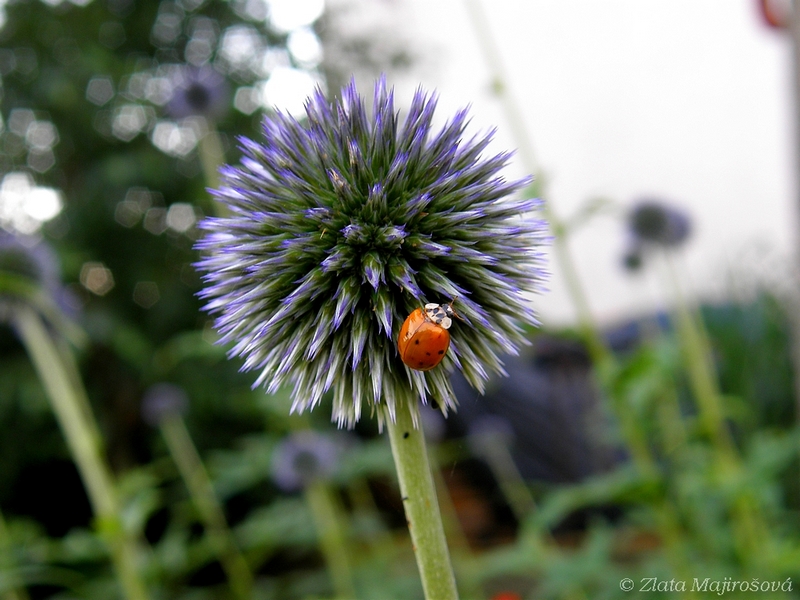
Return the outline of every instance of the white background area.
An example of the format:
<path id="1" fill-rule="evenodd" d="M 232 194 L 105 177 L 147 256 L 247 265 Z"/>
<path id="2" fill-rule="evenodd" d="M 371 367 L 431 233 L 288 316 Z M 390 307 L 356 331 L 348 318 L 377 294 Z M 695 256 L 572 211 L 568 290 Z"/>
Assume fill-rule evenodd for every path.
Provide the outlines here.
<path id="1" fill-rule="evenodd" d="M 487 23 L 504 62 L 510 90 L 524 111 L 525 132 L 532 140 L 538 169 L 547 176 L 544 196 L 561 218 L 570 216 L 591 198 L 606 197 L 621 207 L 617 214 L 599 215 L 569 239 L 593 312 L 601 323 L 611 324 L 664 305 L 665 295 L 654 272 L 633 278 L 620 268 L 620 257 L 627 243 L 620 214 L 639 196 L 659 196 L 686 210 L 692 217 L 694 233 L 681 258 L 687 285 L 706 298 L 719 299 L 731 290 L 731 281 L 785 280 L 800 210 L 795 201 L 793 101 L 789 36 L 763 26 L 754 0 L 480 0 Z M 460 106 L 471 105 L 474 129 L 498 128 L 495 151 L 518 146 L 497 96 L 492 93 L 489 67 L 463 0 L 383 0 L 369 6 L 362 16 L 396 24 L 397 33 L 417 58 L 411 70 L 392 78 L 399 105 L 406 105 L 417 85 L 439 91 L 439 119 L 443 120 Z M 574 323 L 575 314 L 558 270 L 554 264 L 548 292 L 534 299 L 546 326 Z M 521 176 L 529 170 L 516 159 L 507 175 Z"/>

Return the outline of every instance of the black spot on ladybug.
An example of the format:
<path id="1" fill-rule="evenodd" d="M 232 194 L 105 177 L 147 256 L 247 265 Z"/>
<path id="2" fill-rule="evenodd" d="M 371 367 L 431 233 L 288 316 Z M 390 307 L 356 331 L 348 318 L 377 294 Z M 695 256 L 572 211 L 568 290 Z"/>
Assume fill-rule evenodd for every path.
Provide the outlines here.
<path id="1" fill-rule="evenodd" d="M 431 353 L 430 352 L 426 352 L 426 356 L 431 356 Z"/>
<path id="2" fill-rule="evenodd" d="M 418 339 L 414 341 L 415 345 L 419 345 L 420 341 Z"/>
<path id="3" fill-rule="evenodd" d="M 438 353 L 440 355 L 444 354 L 444 350 L 439 350 Z"/>
<path id="4" fill-rule="evenodd" d="M 419 366 L 424 366 L 425 364 L 425 362 L 424 361 L 420 361 L 419 364 Z"/>
<path id="5" fill-rule="evenodd" d="M 404 432 L 403 437 L 405 439 L 409 437 L 410 433 L 408 432 Z"/>

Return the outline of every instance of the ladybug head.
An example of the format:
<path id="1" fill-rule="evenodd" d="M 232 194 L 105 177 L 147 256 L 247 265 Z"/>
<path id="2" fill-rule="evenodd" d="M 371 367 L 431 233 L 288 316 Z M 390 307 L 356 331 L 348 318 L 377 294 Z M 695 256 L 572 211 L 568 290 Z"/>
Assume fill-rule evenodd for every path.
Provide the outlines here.
<path id="1" fill-rule="evenodd" d="M 457 299 L 456 296 L 450 303 L 444 306 L 445 311 L 447 316 L 451 319 L 454 317 L 462 321 L 465 319 L 457 313 L 453 307 L 453 305 Z"/>
<path id="2" fill-rule="evenodd" d="M 431 321 L 445 329 L 449 329 L 452 323 L 452 317 L 455 315 L 450 305 L 441 305 L 433 303 L 425 304 L 424 310 L 426 317 Z"/>

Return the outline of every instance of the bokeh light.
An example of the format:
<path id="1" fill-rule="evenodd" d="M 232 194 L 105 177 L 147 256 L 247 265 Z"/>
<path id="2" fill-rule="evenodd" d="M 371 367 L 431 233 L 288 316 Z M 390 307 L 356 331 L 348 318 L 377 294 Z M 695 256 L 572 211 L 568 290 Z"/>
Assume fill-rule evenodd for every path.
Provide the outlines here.
<path id="1" fill-rule="evenodd" d="M 269 22 L 271 27 L 280 32 L 290 32 L 298 28 L 310 25 L 321 16 L 325 8 L 325 4 L 324 0 L 268 0 L 269 12 Z"/>
<path id="2" fill-rule="evenodd" d="M 79 280 L 81 284 L 85 288 L 94 294 L 100 296 L 107 294 L 113 288 L 115 284 L 112 272 L 101 262 L 90 261 L 83 264 L 80 271 Z"/>
<path id="3" fill-rule="evenodd" d="M 299 65 L 305 68 L 314 68 L 321 62 L 323 54 L 322 46 L 318 37 L 310 27 L 301 27 L 291 32 L 287 40 L 287 47 L 292 56 Z"/>
<path id="4" fill-rule="evenodd" d="M 0 186 L 0 227 L 10 232 L 30 235 L 36 233 L 44 223 L 51 220 L 60 213 L 63 207 L 63 203 L 60 192 L 52 188 L 37 186 L 28 172 L 11 172 L 5 175 Z"/>
<path id="5" fill-rule="evenodd" d="M 305 101 L 314 91 L 319 82 L 307 72 L 293 68 L 279 67 L 273 71 L 269 78 L 261 87 L 261 102 L 263 107 L 281 110 L 293 115 L 303 115 Z"/>
<path id="6" fill-rule="evenodd" d="M 167 227 L 179 233 L 184 233 L 194 226 L 197 220 L 198 216 L 193 205 L 188 203 L 177 202 L 171 205 L 168 210 L 166 216 L 166 223 Z"/>
<path id="7" fill-rule="evenodd" d="M 148 309 L 154 306 L 160 298 L 160 295 L 158 285 L 152 281 L 140 281 L 135 284 L 132 298 L 135 303 L 143 308 Z"/>

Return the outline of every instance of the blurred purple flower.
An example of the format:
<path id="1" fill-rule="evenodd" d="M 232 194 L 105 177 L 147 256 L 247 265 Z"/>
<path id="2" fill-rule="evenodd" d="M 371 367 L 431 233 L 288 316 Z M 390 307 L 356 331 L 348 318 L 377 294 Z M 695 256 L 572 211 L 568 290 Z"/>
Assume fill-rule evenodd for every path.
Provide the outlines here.
<path id="1" fill-rule="evenodd" d="M 0 320 L 7 320 L 10 312 L 16 303 L 35 303 L 42 295 L 50 299 L 53 303 L 58 304 L 65 292 L 61 283 L 57 256 L 50 246 L 39 240 L 11 234 L 0 231 Z"/>
<path id="2" fill-rule="evenodd" d="M 691 223 L 689 217 L 683 212 L 656 199 L 645 198 L 638 201 L 634 206 L 628 216 L 628 227 L 635 240 L 645 244 L 652 244 L 667 247 L 675 247 L 684 243 L 688 238 L 691 232 Z"/>
<path id="3" fill-rule="evenodd" d="M 230 106 L 230 87 L 225 77 L 211 66 L 194 67 L 190 66 L 182 66 L 174 71 L 171 79 L 172 89 L 172 94 L 166 106 L 166 113 L 175 118 L 183 118 L 191 116 L 203 116 L 213 120 L 217 120 L 225 115 Z"/>
<path id="4" fill-rule="evenodd" d="M 151 426 L 156 427 L 166 418 L 183 415 L 187 412 L 189 405 L 188 395 L 182 387 L 171 383 L 159 383 L 149 387 L 144 394 L 141 410 L 143 420 Z"/>
<path id="5" fill-rule="evenodd" d="M 314 481 L 327 479 L 335 472 L 341 449 L 337 443 L 328 436 L 310 430 L 293 433 L 283 439 L 275 449 L 272 458 L 272 471 L 273 479 L 278 487 L 285 491 L 295 491 L 303 488 Z"/>

